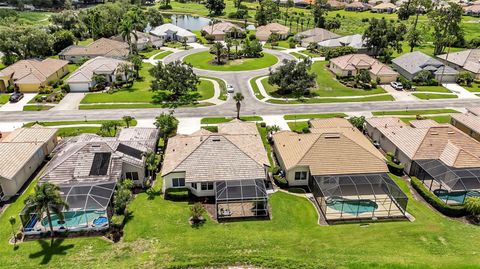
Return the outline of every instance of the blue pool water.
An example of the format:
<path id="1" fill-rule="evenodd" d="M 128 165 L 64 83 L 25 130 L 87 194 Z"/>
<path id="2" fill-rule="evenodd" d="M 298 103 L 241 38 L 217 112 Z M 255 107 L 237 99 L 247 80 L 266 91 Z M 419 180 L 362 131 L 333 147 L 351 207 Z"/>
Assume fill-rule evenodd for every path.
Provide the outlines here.
<path id="1" fill-rule="evenodd" d="M 333 209 L 347 213 L 355 215 L 358 215 L 364 213 L 370 212 L 374 212 L 378 207 L 377 203 L 371 200 L 346 200 L 339 198 L 334 198 L 327 202 L 327 206 Z"/>
<path id="2" fill-rule="evenodd" d="M 108 218 L 103 216 L 102 216 L 98 218 L 93 221 L 93 224 L 96 226 L 102 226 L 108 223 Z"/>
<path id="3" fill-rule="evenodd" d="M 53 227 L 60 227 L 71 228 L 83 226 L 90 224 L 96 219 L 103 216 L 105 214 L 102 212 L 65 212 L 64 215 L 64 221 L 61 221 L 57 215 L 52 215 L 52 223 Z M 47 217 L 42 219 L 41 224 L 45 227 L 49 226 Z"/>
<path id="4" fill-rule="evenodd" d="M 455 202 L 461 204 L 463 204 L 467 197 L 480 197 L 480 192 L 476 191 L 472 191 L 464 192 L 466 191 L 460 192 L 449 192 L 445 190 L 439 189 L 433 191 L 434 194 L 441 199 L 446 202 Z"/>

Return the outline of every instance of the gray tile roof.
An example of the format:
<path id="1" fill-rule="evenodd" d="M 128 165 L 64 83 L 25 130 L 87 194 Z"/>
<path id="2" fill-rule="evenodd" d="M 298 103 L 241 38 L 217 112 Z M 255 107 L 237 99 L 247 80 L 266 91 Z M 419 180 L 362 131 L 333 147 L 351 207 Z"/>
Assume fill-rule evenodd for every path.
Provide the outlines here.
<path id="1" fill-rule="evenodd" d="M 421 52 L 416 51 L 409 53 L 405 54 L 392 60 L 392 63 L 400 67 L 406 71 L 411 74 L 415 74 L 423 70 L 427 70 L 435 72 L 439 72 L 439 70 L 443 70 L 444 64 L 437 60 Z M 456 74 L 459 72 L 447 66 L 444 74 Z"/>

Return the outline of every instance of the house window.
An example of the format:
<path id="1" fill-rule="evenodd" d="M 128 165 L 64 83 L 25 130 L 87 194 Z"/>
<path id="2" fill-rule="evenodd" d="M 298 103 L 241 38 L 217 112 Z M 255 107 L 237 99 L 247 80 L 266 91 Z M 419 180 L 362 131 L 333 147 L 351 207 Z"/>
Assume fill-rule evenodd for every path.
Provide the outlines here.
<path id="1" fill-rule="evenodd" d="M 295 180 L 306 180 L 307 178 L 307 172 L 305 171 L 301 171 L 299 172 L 295 172 Z"/>
<path id="2" fill-rule="evenodd" d="M 196 190 L 197 188 L 197 183 L 191 183 L 191 188 Z"/>
<path id="3" fill-rule="evenodd" d="M 184 187 L 185 185 L 185 179 L 183 178 L 174 178 L 173 177 L 172 182 L 173 187 Z"/>
<path id="4" fill-rule="evenodd" d="M 0 199 L 3 198 L 4 194 L 3 190 L 0 184 Z"/>
<path id="5" fill-rule="evenodd" d="M 352 71 L 348 71 L 347 74 L 348 76 L 352 76 Z"/>
<path id="6" fill-rule="evenodd" d="M 138 173 L 139 172 L 126 172 L 125 174 L 125 178 L 128 179 L 135 181 L 138 181 L 139 180 Z"/>
<path id="7" fill-rule="evenodd" d="M 205 183 L 201 183 L 201 190 L 213 190 L 213 182 L 203 182 Z"/>

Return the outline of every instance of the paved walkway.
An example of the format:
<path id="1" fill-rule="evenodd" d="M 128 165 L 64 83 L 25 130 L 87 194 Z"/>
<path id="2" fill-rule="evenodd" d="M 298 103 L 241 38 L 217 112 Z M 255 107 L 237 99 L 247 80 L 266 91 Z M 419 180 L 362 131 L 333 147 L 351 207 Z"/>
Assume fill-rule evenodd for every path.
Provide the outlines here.
<path id="1" fill-rule="evenodd" d="M 5 104 L 0 107 L 0 111 L 23 111 L 23 107 L 37 95 L 36 93 L 25 93 L 23 98 L 18 102 L 17 103 L 13 103 L 9 102 Z"/>
<path id="2" fill-rule="evenodd" d="M 269 115 L 265 116 L 262 116 L 263 119 L 267 126 L 271 126 L 275 125 L 279 126 L 281 130 L 290 130 L 289 126 L 288 125 L 286 120 L 285 122 L 283 115 Z"/>
<path id="3" fill-rule="evenodd" d="M 298 53 L 299 54 L 305 57 L 310 57 L 313 62 L 318 61 L 325 61 L 325 57 L 312 57 L 306 54 L 301 52 L 302 51 L 307 49 L 302 47 L 297 47 L 295 48 L 294 48 L 282 50 L 282 52 L 289 54 L 292 52 Z M 300 60 L 299 58 L 298 60 Z"/>
<path id="4" fill-rule="evenodd" d="M 179 52 L 184 50 L 174 48 L 164 47 L 159 48 L 163 51 L 161 51 L 155 54 L 147 59 L 144 59 L 143 62 L 153 64 L 151 65 L 155 65 L 159 62 L 163 62 L 163 59 L 155 59 L 157 56 L 167 52 L 168 51 L 170 51 L 174 53 Z"/>
<path id="5" fill-rule="evenodd" d="M 151 128 L 155 127 L 154 123 L 155 121 L 155 119 L 139 119 L 138 118 L 136 127 Z"/>
<path id="6" fill-rule="evenodd" d="M 80 104 L 81 100 L 85 97 L 85 93 L 68 93 L 58 104 L 51 109 L 52 110 L 77 110 Z"/>
<path id="7" fill-rule="evenodd" d="M 214 87 L 214 96 L 211 98 L 204 100 L 198 102 L 205 102 L 212 103 L 216 105 L 218 105 L 224 103 L 224 101 L 219 99 L 221 94 L 221 89 L 219 84 L 216 80 L 204 78 L 199 78 L 202 80 L 206 80 L 212 82 Z"/>
<path id="8" fill-rule="evenodd" d="M 474 94 L 476 93 L 473 93 L 465 89 L 459 85 L 455 83 L 451 84 L 442 84 L 444 87 L 456 94 L 457 94 L 458 98 L 480 98 Z"/>
<path id="9" fill-rule="evenodd" d="M 191 134 L 201 129 L 201 118 L 193 117 L 191 118 L 178 118 L 179 122 L 179 123 L 177 131 L 178 134 Z"/>
<path id="10" fill-rule="evenodd" d="M 0 122 L 0 132 L 10 132 L 18 128 L 21 128 L 23 126 L 24 122 Z"/>

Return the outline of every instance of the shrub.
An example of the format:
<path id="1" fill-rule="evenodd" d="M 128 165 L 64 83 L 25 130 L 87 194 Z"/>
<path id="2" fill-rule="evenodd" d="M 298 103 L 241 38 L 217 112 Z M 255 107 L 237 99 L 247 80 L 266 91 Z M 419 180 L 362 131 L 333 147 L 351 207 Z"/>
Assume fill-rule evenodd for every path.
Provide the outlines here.
<path id="1" fill-rule="evenodd" d="M 310 128 L 308 127 L 304 127 L 302 130 L 303 133 L 310 133 Z"/>
<path id="2" fill-rule="evenodd" d="M 463 205 L 448 205 L 434 194 L 427 189 L 419 179 L 415 177 L 411 177 L 411 183 L 414 189 L 430 204 L 436 209 L 443 214 L 450 217 L 461 217 L 467 215 L 467 211 L 465 209 Z"/>
<path id="3" fill-rule="evenodd" d="M 404 165 L 395 162 L 395 158 L 393 153 L 389 152 L 388 152 L 386 156 L 387 162 L 387 166 L 390 172 L 395 175 L 400 176 L 402 176 L 404 172 Z"/>
<path id="4" fill-rule="evenodd" d="M 256 35 L 253 33 L 252 33 L 248 35 L 248 39 L 251 40 L 256 40 Z"/>
<path id="5" fill-rule="evenodd" d="M 120 229 L 122 228 L 124 224 L 125 216 L 123 215 L 114 214 L 111 219 L 110 222 L 110 226 L 114 228 L 118 228 Z"/>
<path id="6" fill-rule="evenodd" d="M 210 45 L 212 43 L 215 41 L 215 37 L 214 35 L 206 34 L 204 37 Z"/>
<path id="7" fill-rule="evenodd" d="M 260 125 L 260 127 L 265 128 L 266 127 L 266 123 L 265 122 L 261 122 Z"/>
<path id="8" fill-rule="evenodd" d="M 405 78 L 401 76 L 398 79 L 398 81 L 402 83 L 403 87 L 406 89 L 410 89 L 412 88 L 412 84 L 411 81 L 410 81 Z"/>
<path id="9" fill-rule="evenodd" d="M 203 207 L 201 203 L 197 202 L 192 206 L 190 208 L 190 214 L 191 220 L 193 224 L 200 222 L 201 219 L 203 219 L 203 214 L 205 213 L 205 209 Z"/>
<path id="10" fill-rule="evenodd" d="M 190 193 L 188 188 L 167 188 L 165 192 L 165 198 L 174 201 L 183 201 L 188 200 Z"/>
<path id="11" fill-rule="evenodd" d="M 275 165 L 272 169 L 272 175 L 279 175 L 281 170 L 280 167 L 276 166 Z"/>
<path id="12" fill-rule="evenodd" d="M 274 183 L 279 187 L 283 189 L 289 188 L 288 187 L 288 181 L 283 177 L 279 175 L 274 175 Z"/>
<path id="13" fill-rule="evenodd" d="M 70 91 L 70 86 L 68 84 L 64 84 L 61 86 L 61 90 L 65 92 L 65 93 L 69 93 Z"/>
<path id="14" fill-rule="evenodd" d="M 460 73 L 457 79 L 457 83 L 461 85 L 464 85 L 471 86 L 471 85 L 474 80 L 474 78 L 473 74 L 467 71 L 468 72 L 460 72 Z"/>

